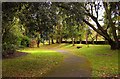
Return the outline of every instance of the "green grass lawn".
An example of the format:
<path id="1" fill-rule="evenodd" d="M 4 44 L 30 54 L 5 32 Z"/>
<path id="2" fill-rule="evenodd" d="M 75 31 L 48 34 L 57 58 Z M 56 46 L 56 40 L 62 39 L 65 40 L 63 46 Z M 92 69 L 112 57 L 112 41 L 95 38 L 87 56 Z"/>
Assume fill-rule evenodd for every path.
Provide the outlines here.
<path id="1" fill-rule="evenodd" d="M 41 44 L 40 48 L 27 48 L 24 50 L 20 50 L 20 51 L 28 53 L 26 56 L 24 56 L 12 59 L 4 59 L 3 62 L 3 76 L 16 76 L 14 77 L 23 76 L 27 76 L 25 77 L 34 76 L 42 76 L 51 70 L 58 66 L 59 63 L 63 60 L 64 56 L 61 54 L 56 52 L 51 49 L 58 49 L 70 51 L 73 54 L 81 57 L 82 56 L 88 59 L 91 64 L 92 72 L 92 77 L 97 77 L 112 76 L 118 74 L 120 74 L 120 71 L 118 71 L 118 50 L 110 50 L 110 46 L 108 45 L 89 45 L 89 48 L 88 45 L 77 44 L 74 46 L 71 45 L 73 44 L 53 44 L 51 45 L 46 45 L 42 46 Z M 78 46 L 82 46 L 82 48 L 78 49 L 76 47 Z"/>
<path id="2" fill-rule="evenodd" d="M 77 44 L 74 46 L 71 45 L 73 44 L 55 44 L 51 45 L 50 46 L 48 45 L 45 47 L 49 48 L 55 48 L 55 49 L 59 48 L 59 49 L 71 51 L 72 54 L 79 56 L 83 56 L 89 60 L 91 64 L 92 70 L 92 76 L 95 77 L 104 77 L 109 76 L 107 77 L 111 76 L 115 76 L 117 73 L 117 75 L 120 74 L 120 71 L 118 71 L 118 52 L 120 52 L 119 50 L 110 50 L 110 46 L 108 45 L 89 45 Z M 82 46 L 82 48 L 78 49 L 76 47 L 78 46 Z M 44 47 L 43 45 L 42 47 Z"/>
<path id="3" fill-rule="evenodd" d="M 62 61 L 64 56 L 62 54 L 55 52 L 57 51 L 46 50 L 34 48 L 29 48 L 22 50 L 18 50 L 20 51 L 28 53 L 26 56 L 19 57 L 10 59 L 4 59 L 2 62 L 2 73 L 3 77 L 40 77 L 47 73 L 52 69 L 58 66 L 58 64 Z"/>
<path id="4" fill-rule="evenodd" d="M 81 55 L 85 56 L 87 58 L 89 58 L 87 59 L 91 62 L 92 68 L 92 76 L 96 77 L 111 76 L 117 74 L 118 74 L 118 50 L 114 50 L 114 51 L 109 49 L 111 48 L 107 45 L 90 45 L 90 46 L 89 48 L 85 46 L 82 48 L 77 50 L 76 49 L 74 53 L 78 55 L 78 56 Z"/>
<path id="5" fill-rule="evenodd" d="M 62 44 L 58 46 L 60 48 L 64 50 L 72 51 L 70 52 L 73 53 L 75 55 L 79 56 L 83 56 L 87 58 L 91 63 L 92 71 L 92 76 L 95 77 L 104 77 L 109 76 L 107 77 L 115 75 L 114 76 L 117 74 L 118 76 L 118 72 L 120 75 L 120 71 L 118 71 L 118 52 L 120 52 L 120 51 L 116 50 L 110 50 L 110 46 L 108 45 L 89 45 L 89 48 L 88 45 L 78 44 L 77 44 L 74 46 L 71 45 L 73 44 Z M 78 49 L 76 47 L 78 46 L 82 46 L 82 48 Z"/>

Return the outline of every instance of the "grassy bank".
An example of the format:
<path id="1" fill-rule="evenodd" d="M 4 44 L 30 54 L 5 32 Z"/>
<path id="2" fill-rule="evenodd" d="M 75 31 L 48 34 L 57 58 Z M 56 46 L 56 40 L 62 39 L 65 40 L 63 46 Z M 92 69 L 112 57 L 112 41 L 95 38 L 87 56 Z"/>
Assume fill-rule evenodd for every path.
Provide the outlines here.
<path id="1" fill-rule="evenodd" d="M 49 50 L 45 50 L 34 48 L 27 48 L 29 49 L 21 50 L 20 51 L 28 53 L 26 56 L 19 57 L 10 59 L 4 59 L 2 63 L 3 69 L 2 68 L 2 73 L 3 77 L 38 77 L 42 76 L 58 65 L 62 60 L 63 59 L 63 55 L 54 51 Z"/>
<path id="2" fill-rule="evenodd" d="M 74 46 L 73 46 L 70 44 L 62 44 L 58 46 L 60 48 L 64 50 L 72 51 L 70 52 L 73 53 L 75 55 L 79 56 L 83 56 L 87 58 L 91 63 L 92 71 L 92 76 L 95 77 L 109 77 L 114 76 L 118 77 L 116 75 L 120 74 L 120 71 L 118 71 L 118 52 L 120 52 L 120 51 L 116 50 L 110 50 L 110 46 L 108 45 L 89 45 L 77 44 Z M 78 49 L 76 47 L 78 46 L 82 46 L 82 48 Z"/>
<path id="3" fill-rule="evenodd" d="M 71 45 L 73 44 L 53 44 L 51 45 L 40 45 L 40 48 L 26 48 L 25 50 L 21 50 L 19 51 L 29 53 L 25 56 L 19 57 L 18 58 L 8 59 L 4 59 L 3 62 L 3 76 L 13 76 L 17 77 L 22 76 L 31 76 L 33 77 L 38 76 L 42 76 L 51 70 L 55 68 L 53 67 L 57 67 L 58 64 L 63 60 L 64 56 L 62 54 L 55 52 L 57 51 L 52 51 L 55 49 L 66 50 L 72 53 L 73 54 L 81 57 L 82 56 L 88 59 L 91 64 L 92 72 L 92 77 L 109 77 L 114 76 L 118 77 L 116 75 L 120 74 L 120 71 L 118 71 L 118 52 L 120 52 L 120 51 L 116 50 L 110 50 L 110 46 L 108 45 L 87 45 L 77 44 L 74 46 Z M 82 48 L 78 49 L 77 50 L 77 46 L 82 46 Z"/>

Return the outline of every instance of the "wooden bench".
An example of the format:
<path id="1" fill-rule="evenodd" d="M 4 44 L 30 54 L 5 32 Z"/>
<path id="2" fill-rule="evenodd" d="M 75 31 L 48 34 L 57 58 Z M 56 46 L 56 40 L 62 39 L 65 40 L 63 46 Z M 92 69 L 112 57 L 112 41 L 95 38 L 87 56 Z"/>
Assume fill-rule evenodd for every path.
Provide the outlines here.
<path id="1" fill-rule="evenodd" d="M 78 49 L 83 47 L 81 46 L 77 46 Z"/>

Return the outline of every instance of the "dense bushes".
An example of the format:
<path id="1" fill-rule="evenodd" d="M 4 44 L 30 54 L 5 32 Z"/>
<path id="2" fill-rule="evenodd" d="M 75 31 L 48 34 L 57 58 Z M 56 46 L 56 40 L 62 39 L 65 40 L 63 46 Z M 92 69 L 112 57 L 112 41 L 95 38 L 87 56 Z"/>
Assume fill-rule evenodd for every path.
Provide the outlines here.
<path id="1" fill-rule="evenodd" d="M 35 47 L 35 46 L 37 43 L 38 42 L 34 39 L 31 39 L 30 44 L 29 48 L 30 47 Z"/>
<path id="2" fill-rule="evenodd" d="M 13 22 L 5 23 L 7 22 L 3 21 L 2 25 L 3 23 L 2 30 L 2 55 L 4 56 L 8 54 L 12 54 L 20 47 L 22 38 L 23 38 L 23 31 L 21 27 L 21 24 L 19 23 L 19 19 L 14 17 Z"/>
<path id="3" fill-rule="evenodd" d="M 21 46 L 19 47 L 29 47 L 30 42 L 30 38 L 26 36 L 23 36 L 21 42 Z"/>
<path id="4" fill-rule="evenodd" d="M 24 47 L 29 47 L 30 39 L 26 36 L 20 35 L 16 35 L 13 33 L 9 33 L 9 30 L 6 34 L 4 33 L 2 40 L 3 40 L 2 43 L 2 50 L 3 54 L 2 52 L 3 56 L 4 56 L 8 54 L 12 54 L 18 49 L 21 47 L 23 48 Z"/>
<path id="5" fill-rule="evenodd" d="M 10 31 L 5 31 L 2 37 L 2 49 L 3 55 L 14 53 L 16 49 L 18 49 L 19 46 L 21 41 L 21 34 L 13 32 L 14 30 L 13 31 L 9 30 Z M 18 34 L 18 35 L 17 36 L 17 34 Z"/>

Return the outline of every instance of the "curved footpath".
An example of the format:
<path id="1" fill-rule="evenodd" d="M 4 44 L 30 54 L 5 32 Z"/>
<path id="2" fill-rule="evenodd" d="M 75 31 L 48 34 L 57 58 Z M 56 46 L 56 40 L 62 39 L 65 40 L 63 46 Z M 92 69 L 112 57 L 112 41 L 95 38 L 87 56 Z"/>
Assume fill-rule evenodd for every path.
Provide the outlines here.
<path id="1" fill-rule="evenodd" d="M 62 63 L 56 68 L 50 72 L 48 73 L 47 77 L 90 77 L 91 75 L 91 69 L 90 64 L 87 59 L 83 57 L 79 57 L 74 55 L 67 51 L 62 50 L 58 50 L 54 49 L 54 50 L 63 54 L 66 55 L 66 56 Z"/>

